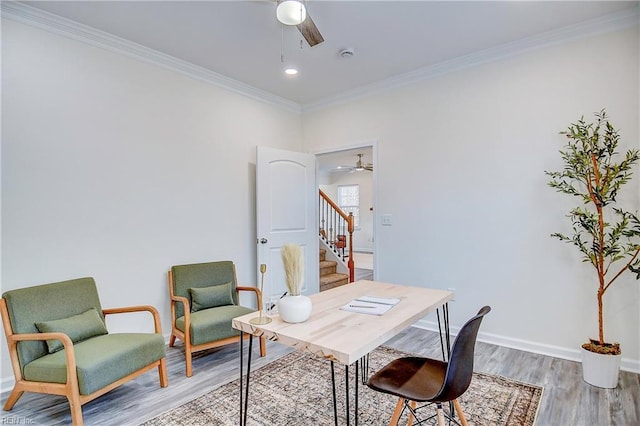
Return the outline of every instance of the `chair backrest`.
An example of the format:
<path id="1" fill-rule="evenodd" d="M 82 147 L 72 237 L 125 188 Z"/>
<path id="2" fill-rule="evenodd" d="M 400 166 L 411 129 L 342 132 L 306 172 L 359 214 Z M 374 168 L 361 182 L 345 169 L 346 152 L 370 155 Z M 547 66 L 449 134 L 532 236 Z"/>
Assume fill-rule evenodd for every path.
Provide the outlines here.
<path id="1" fill-rule="evenodd" d="M 478 331 L 483 318 L 492 309 L 488 306 L 483 306 L 478 313 L 464 324 L 455 339 L 448 364 L 444 383 L 437 396 L 432 399 L 435 401 L 450 401 L 457 398 L 467 390 L 470 384 L 472 377 L 474 361 L 474 350 Z"/>
<path id="2" fill-rule="evenodd" d="M 238 304 L 237 294 L 236 290 L 237 282 L 235 264 L 231 261 L 218 261 L 205 263 L 180 265 L 173 266 L 171 267 L 173 295 L 188 298 L 191 307 L 192 303 L 189 288 L 200 288 L 231 283 L 232 295 L 234 304 Z M 184 315 L 182 303 L 175 303 L 175 319 Z"/>
<path id="3" fill-rule="evenodd" d="M 92 308 L 96 309 L 104 322 L 104 317 L 94 279 L 90 277 L 71 280 L 11 290 L 4 292 L 2 297 L 6 300 L 8 314 L 11 325 L 11 329 L 15 334 L 39 332 L 35 324 L 39 322 L 55 320 L 66 318 L 83 313 Z M 25 341 L 17 343 L 18 357 L 21 367 L 34 360 L 48 354 L 46 341 Z"/>

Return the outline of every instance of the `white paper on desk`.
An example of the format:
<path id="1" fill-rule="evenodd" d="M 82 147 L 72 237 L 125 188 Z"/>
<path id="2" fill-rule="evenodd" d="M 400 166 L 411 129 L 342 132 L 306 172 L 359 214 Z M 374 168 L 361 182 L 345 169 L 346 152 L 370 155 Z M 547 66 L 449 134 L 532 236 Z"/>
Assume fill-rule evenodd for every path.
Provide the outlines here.
<path id="1" fill-rule="evenodd" d="M 355 299 L 355 301 L 362 302 L 367 302 L 393 306 L 401 301 L 400 300 L 399 298 L 386 298 L 370 296 L 364 295 L 366 296 L 360 296 L 359 298 Z"/>
<path id="2" fill-rule="evenodd" d="M 341 309 L 346 311 L 369 314 L 372 315 L 382 315 L 385 313 L 401 300 L 399 299 L 395 299 L 381 298 L 369 296 L 362 296 L 353 300 L 346 305 L 344 305 Z"/>

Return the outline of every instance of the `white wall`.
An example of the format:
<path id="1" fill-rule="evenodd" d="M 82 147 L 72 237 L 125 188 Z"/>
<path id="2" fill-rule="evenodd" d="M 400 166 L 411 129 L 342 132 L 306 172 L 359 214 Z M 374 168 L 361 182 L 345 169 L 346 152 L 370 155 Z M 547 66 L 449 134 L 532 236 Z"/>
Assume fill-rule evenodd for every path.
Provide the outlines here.
<path id="1" fill-rule="evenodd" d="M 363 140 L 378 140 L 378 193 L 377 218 L 386 213 L 393 214 L 393 226 L 376 226 L 378 280 L 456 290 L 456 300 L 451 307 L 452 323 L 459 326 L 486 303 L 494 307 L 482 328 L 484 338 L 509 345 L 567 356 L 577 356 L 580 343 L 597 334 L 595 274 L 580 261 L 576 250 L 549 237 L 552 232 L 569 232 L 570 226 L 564 215 L 576 202 L 549 189 L 544 171 L 563 167 L 558 152 L 565 140 L 558 133 L 582 115 L 592 118 L 592 113 L 606 107 L 616 127 L 621 130 L 624 148 L 639 147 L 638 28 L 566 43 L 486 64 L 369 97 L 302 115 L 305 149 L 314 152 Z M 607 339 L 622 342 L 624 366 L 640 370 L 640 284 L 628 274 L 605 297 Z M 620 200 L 633 209 L 639 209 L 640 174 L 636 168 L 635 179 Z"/>
<path id="2" fill-rule="evenodd" d="M 226 259 L 236 262 L 240 283 L 255 285 L 255 146 L 262 145 L 300 151 L 301 116 L 148 64 L 8 20 L 2 20 L 2 291 L 31 285 L 84 276 L 95 276 L 104 307 L 152 304 L 160 310 L 165 334 L 170 332 L 167 271 L 174 264 Z M 1 378 L 8 379 L 12 374 L 3 336 Z M 133 322 L 136 329 L 152 322 L 146 317 Z"/>

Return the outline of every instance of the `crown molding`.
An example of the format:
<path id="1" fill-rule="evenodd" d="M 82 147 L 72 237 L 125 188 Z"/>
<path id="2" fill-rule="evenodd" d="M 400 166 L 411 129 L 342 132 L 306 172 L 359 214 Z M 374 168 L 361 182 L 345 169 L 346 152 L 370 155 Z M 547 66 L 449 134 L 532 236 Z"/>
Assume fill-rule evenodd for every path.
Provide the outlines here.
<path id="1" fill-rule="evenodd" d="M 522 39 L 432 65 L 374 83 L 343 92 L 338 95 L 325 98 L 319 101 L 302 105 L 302 112 L 310 112 L 357 100 L 421 81 L 431 79 L 479 65 L 505 59 L 547 47 L 597 35 L 626 29 L 640 24 L 640 4 L 635 8 L 631 8 L 626 10 Z"/>
<path id="2" fill-rule="evenodd" d="M 15 1 L 0 1 L 1 16 L 36 27 L 146 62 L 151 63 L 198 80 L 218 86 L 247 97 L 298 113 L 318 110 L 368 97 L 421 81 L 431 79 L 479 65 L 505 59 L 536 50 L 570 41 L 620 30 L 638 25 L 640 21 L 640 6 L 580 23 L 501 45 L 425 67 L 351 90 L 310 103 L 302 105 L 201 67 L 94 28 Z"/>
<path id="3" fill-rule="evenodd" d="M 301 113 L 301 105 L 270 93 L 188 62 L 94 28 L 60 16 L 14 1 L 1 1 L 0 10 L 2 17 L 32 26 L 101 48 L 146 62 L 231 91 L 253 99 L 286 109 L 291 112 Z"/>

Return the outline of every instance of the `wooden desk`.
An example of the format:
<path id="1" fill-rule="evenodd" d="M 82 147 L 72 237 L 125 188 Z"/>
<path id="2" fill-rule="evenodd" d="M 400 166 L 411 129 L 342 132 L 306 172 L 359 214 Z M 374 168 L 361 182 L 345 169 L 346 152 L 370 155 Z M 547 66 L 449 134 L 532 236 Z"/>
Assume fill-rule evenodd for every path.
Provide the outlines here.
<path id="1" fill-rule="evenodd" d="M 254 336 L 264 336 L 270 340 L 341 363 L 347 366 L 356 362 L 356 384 L 358 383 L 357 376 L 358 361 L 379 346 L 426 315 L 447 304 L 453 297 L 453 293 L 449 291 L 362 280 L 310 296 L 313 306 L 311 317 L 303 323 L 291 324 L 282 321 L 279 316 L 272 316 L 272 322 L 262 325 L 251 324 L 250 320 L 260 314 L 257 312 L 234 318 L 232 322 L 233 328 Z M 401 301 L 384 314 L 379 316 L 346 311 L 339 309 L 354 299 L 364 295 L 388 298 L 399 298 Z M 247 398 L 250 370 L 252 338 L 249 342 L 250 348 L 247 363 Z M 244 339 L 241 339 L 240 361 L 241 365 L 240 380 L 242 385 L 242 343 Z M 446 309 L 444 313 L 445 329 L 448 333 L 448 316 Z M 356 426 L 357 424 L 357 387 L 356 389 Z M 241 400 L 241 424 L 243 424 L 242 413 L 243 408 Z M 245 398 L 245 414 L 248 406 Z"/>

